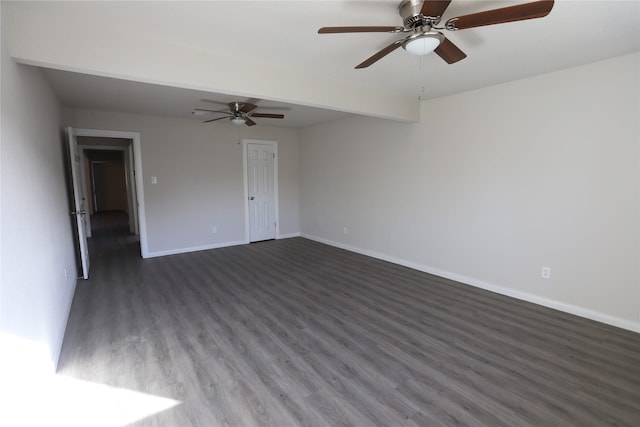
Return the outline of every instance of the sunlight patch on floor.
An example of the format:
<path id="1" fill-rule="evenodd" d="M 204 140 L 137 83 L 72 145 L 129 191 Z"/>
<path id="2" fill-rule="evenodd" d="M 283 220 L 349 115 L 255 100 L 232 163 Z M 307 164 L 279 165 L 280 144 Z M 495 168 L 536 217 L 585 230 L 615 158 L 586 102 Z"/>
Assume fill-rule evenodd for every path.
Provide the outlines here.
<path id="1" fill-rule="evenodd" d="M 11 426 L 102 426 L 106 427 L 123 426 L 174 407 L 181 403 L 176 400 L 84 381 L 58 376 L 53 376 L 47 379 L 34 382 L 15 378 L 10 390 L 6 390 L 6 382 L 2 384 L 2 410 L 0 414 L 0 425 Z"/>
<path id="2" fill-rule="evenodd" d="M 4 357 L 0 357 L 2 363 L 0 367 L 0 425 L 15 427 L 25 426 L 104 427 L 124 426 L 179 405 L 181 402 L 168 398 L 52 374 L 44 369 L 38 369 L 30 358 L 8 360 Z M 6 348 L 7 340 L 3 340 L 2 347 Z M 17 340 L 11 339 L 14 346 Z"/>

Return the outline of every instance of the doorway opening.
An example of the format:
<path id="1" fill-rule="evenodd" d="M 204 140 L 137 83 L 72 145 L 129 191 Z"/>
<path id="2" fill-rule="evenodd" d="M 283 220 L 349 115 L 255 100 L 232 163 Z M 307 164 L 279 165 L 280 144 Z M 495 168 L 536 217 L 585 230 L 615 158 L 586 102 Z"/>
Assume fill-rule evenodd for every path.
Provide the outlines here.
<path id="1" fill-rule="evenodd" d="M 130 234 L 138 234 L 138 219 L 135 211 L 136 203 L 135 184 L 127 152 L 132 143 L 131 140 L 116 138 L 109 139 L 90 137 L 77 137 L 82 160 L 81 171 L 83 192 L 87 200 L 87 237 L 97 234 L 103 234 L 125 228 Z M 108 142 L 113 145 L 103 145 Z"/>
<path id="2" fill-rule="evenodd" d="M 144 222 L 144 209 L 142 189 L 140 149 L 140 138 L 139 133 L 68 128 L 74 153 L 74 193 L 78 192 L 75 213 L 78 217 L 78 233 L 82 271 L 81 277 L 88 279 L 89 256 L 99 256 L 99 252 L 88 249 L 96 247 L 94 239 L 102 240 L 101 247 L 105 247 L 104 240 L 111 240 L 113 245 L 118 243 L 137 246 L 137 250 L 143 258 L 147 256 L 146 228 Z"/>

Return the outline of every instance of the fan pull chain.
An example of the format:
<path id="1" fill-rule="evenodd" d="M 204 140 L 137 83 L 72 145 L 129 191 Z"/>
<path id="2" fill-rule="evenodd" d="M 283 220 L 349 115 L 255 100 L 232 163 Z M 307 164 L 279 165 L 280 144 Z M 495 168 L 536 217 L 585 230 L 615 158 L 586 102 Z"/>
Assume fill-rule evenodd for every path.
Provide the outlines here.
<path id="1" fill-rule="evenodd" d="M 424 56 L 421 56 L 420 59 L 419 69 L 419 73 L 420 79 L 424 81 L 423 73 L 424 67 Z M 418 100 L 420 101 L 422 100 L 425 93 L 425 84 L 422 84 L 420 92 L 418 96 Z"/>

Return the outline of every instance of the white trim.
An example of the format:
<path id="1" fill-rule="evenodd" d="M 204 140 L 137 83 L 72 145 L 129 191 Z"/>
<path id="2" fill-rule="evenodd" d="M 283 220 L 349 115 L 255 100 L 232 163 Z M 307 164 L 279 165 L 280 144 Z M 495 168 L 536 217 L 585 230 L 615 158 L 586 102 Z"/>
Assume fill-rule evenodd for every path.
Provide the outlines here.
<path id="1" fill-rule="evenodd" d="M 274 184 L 275 210 L 274 214 L 276 223 L 275 235 L 277 240 L 279 237 L 280 224 L 279 213 L 279 195 L 278 184 L 279 180 L 278 165 L 279 154 L 278 153 L 278 141 L 272 140 L 242 139 L 243 157 L 243 168 L 244 190 L 245 223 L 245 240 L 250 241 L 249 207 L 248 200 L 248 171 L 247 144 L 256 144 L 271 145 L 273 148 L 275 157 L 274 160 Z"/>
<path id="2" fill-rule="evenodd" d="M 69 293 L 65 297 L 65 321 L 60 326 L 55 337 L 56 337 L 56 341 L 55 345 L 51 350 L 51 359 L 53 371 L 51 373 L 55 374 L 58 367 L 65 333 L 67 328 L 73 300 L 78 281 L 72 274 L 67 280 L 68 284 L 74 283 L 69 288 Z"/>
<path id="3" fill-rule="evenodd" d="M 242 140 L 242 153 L 243 175 L 243 186 L 244 208 L 245 233 L 244 236 L 246 241 L 249 241 L 250 237 L 249 210 L 248 197 L 248 170 L 247 149 L 247 145 L 246 140 Z"/>
<path id="4" fill-rule="evenodd" d="M 100 137 L 113 138 L 132 139 L 135 170 L 135 181 L 136 193 L 138 200 L 138 221 L 140 236 L 140 245 L 142 258 L 149 257 L 146 222 L 146 218 L 144 202 L 143 176 L 141 152 L 141 140 L 139 132 L 104 130 L 90 129 L 74 128 L 75 136 Z"/>
<path id="5" fill-rule="evenodd" d="M 162 251 L 149 252 L 145 258 L 150 258 L 166 256 L 186 253 L 207 250 L 216 249 L 225 247 L 236 246 L 240 245 L 249 244 L 249 240 L 244 240 L 240 241 L 236 241 L 212 244 L 185 248 L 173 249 Z"/>
<path id="6" fill-rule="evenodd" d="M 554 309 L 571 314 L 631 331 L 640 333 L 640 323 L 617 317 L 586 308 L 565 303 L 525 292 L 511 289 L 470 277 L 411 262 L 384 254 L 321 238 L 303 233 L 299 233 L 301 237 L 346 250 L 379 259 L 458 282 L 528 302 Z"/>
<path id="7" fill-rule="evenodd" d="M 276 239 L 285 239 L 289 238 L 300 237 L 300 233 L 298 232 L 294 232 L 296 233 L 281 234 L 277 235 Z"/>

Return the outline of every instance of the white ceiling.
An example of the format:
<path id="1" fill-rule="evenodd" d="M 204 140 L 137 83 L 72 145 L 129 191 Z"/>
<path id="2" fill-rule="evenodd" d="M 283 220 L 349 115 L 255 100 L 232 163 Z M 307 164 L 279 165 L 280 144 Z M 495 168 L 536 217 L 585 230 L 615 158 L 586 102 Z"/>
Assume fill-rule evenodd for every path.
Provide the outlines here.
<path id="1" fill-rule="evenodd" d="M 263 113 L 278 113 L 286 115 L 284 119 L 253 118 L 257 124 L 281 127 L 300 128 L 348 116 L 352 114 L 331 110 L 259 99 L 251 99 L 226 94 L 209 92 L 110 78 L 51 69 L 45 69 L 45 75 L 63 106 L 69 107 L 115 111 L 136 114 L 143 114 L 193 119 L 202 121 L 221 116 L 214 114 L 203 117 L 198 117 L 191 114 L 194 108 L 217 110 L 225 110 L 226 106 L 204 101 L 207 100 L 224 103 L 239 101 L 250 101 L 259 106 L 254 112 Z M 213 126 L 216 122 L 209 124 Z"/>
<path id="2" fill-rule="evenodd" d="M 144 38 L 262 64 L 267 68 L 283 70 L 284 78 L 300 75 L 321 76 L 324 85 L 327 81 L 343 82 L 367 90 L 380 90 L 413 99 L 430 99 L 640 51 L 640 1 L 594 1 L 558 0 L 549 16 L 544 18 L 446 33 L 447 37 L 469 55 L 462 61 L 450 66 L 434 54 L 416 58 L 400 48 L 367 69 L 355 70 L 354 66 L 394 40 L 403 36 L 382 33 L 317 35 L 318 28 L 324 26 L 363 25 L 402 25 L 397 9 L 398 1 L 234 1 L 199 2 L 64 2 L 22 3 L 16 7 L 42 8 L 51 17 L 62 16 L 68 25 L 78 22 L 120 33 L 134 34 Z M 214 93 L 51 70 L 46 74 L 64 106 L 104 109 L 138 113 L 188 117 L 193 107 L 207 107 L 200 99 L 210 99 L 223 102 L 234 101 L 239 97 L 225 94 L 223 81 L 218 83 L 221 89 Z M 279 124 L 292 127 L 302 127 L 344 116 L 347 112 L 333 112 L 330 99 L 320 108 L 280 102 L 291 98 L 284 95 L 271 101 L 264 99 L 256 103 L 262 106 L 287 108 L 284 121 L 263 119 L 259 124 Z M 443 19 L 525 2 L 501 1 L 453 0 Z M 260 74 L 257 67 L 251 72 Z"/>

